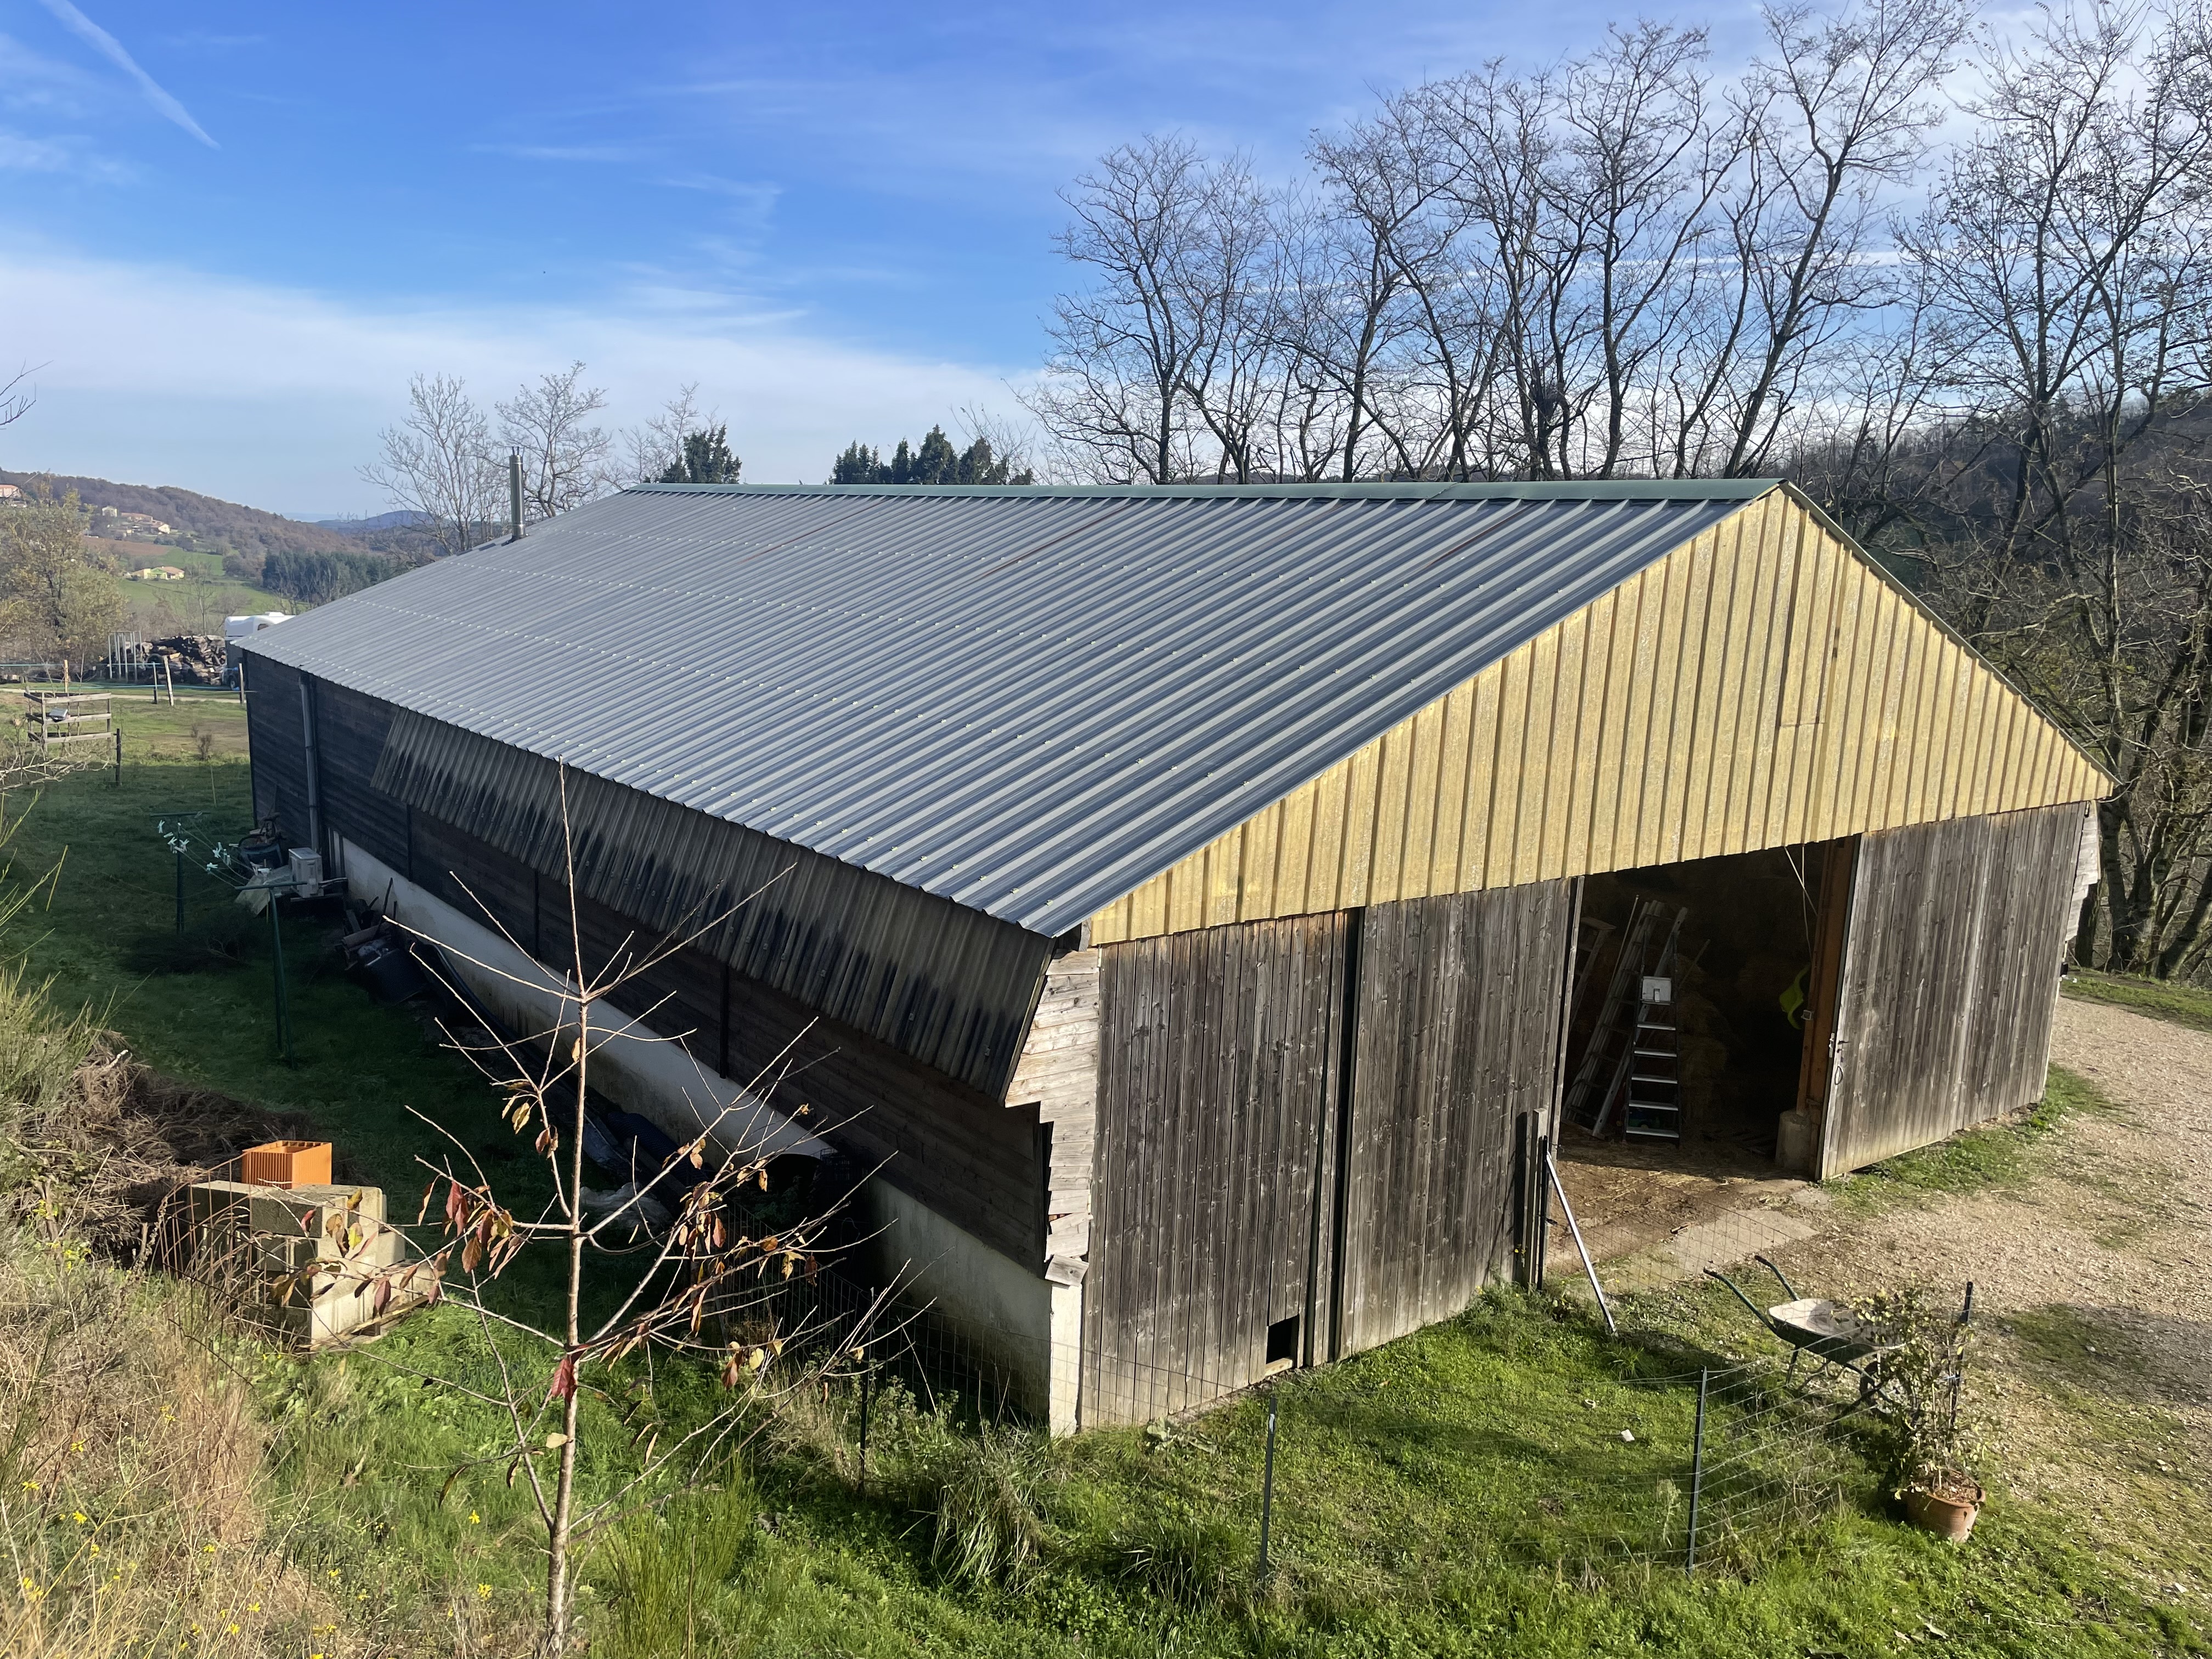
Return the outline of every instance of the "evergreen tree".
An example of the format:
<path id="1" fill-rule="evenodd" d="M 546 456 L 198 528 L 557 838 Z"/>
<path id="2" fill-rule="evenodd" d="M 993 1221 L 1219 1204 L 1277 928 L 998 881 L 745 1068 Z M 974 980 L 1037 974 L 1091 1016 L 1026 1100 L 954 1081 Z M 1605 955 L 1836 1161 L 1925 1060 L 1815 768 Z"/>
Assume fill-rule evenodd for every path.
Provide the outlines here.
<path id="1" fill-rule="evenodd" d="M 831 481 L 838 484 L 872 483 L 889 481 L 889 470 L 881 462 L 875 450 L 855 441 L 833 464 Z"/>
<path id="2" fill-rule="evenodd" d="M 836 483 L 882 483 L 927 485 L 993 484 L 1031 485 L 1035 476 L 1029 469 L 1014 474 L 1008 461 L 996 457 L 988 439 L 978 436 L 964 451 L 957 450 L 940 426 L 933 426 L 917 448 L 902 438 L 887 462 L 872 448 L 856 441 L 834 461 L 830 480 Z"/>
<path id="3" fill-rule="evenodd" d="M 939 485 L 960 483 L 960 456 L 940 426 L 933 426 L 912 459 L 908 482 L 918 484 Z"/>
<path id="4" fill-rule="evenodd" d="M 727 447 L 726 425 L 719 425 L 686 434 L 683 439 L 683 459 L 670 465 L 659 479 L 660 483 L 707 484 L 734 483 L 739 481 L 742 462 Z"/>

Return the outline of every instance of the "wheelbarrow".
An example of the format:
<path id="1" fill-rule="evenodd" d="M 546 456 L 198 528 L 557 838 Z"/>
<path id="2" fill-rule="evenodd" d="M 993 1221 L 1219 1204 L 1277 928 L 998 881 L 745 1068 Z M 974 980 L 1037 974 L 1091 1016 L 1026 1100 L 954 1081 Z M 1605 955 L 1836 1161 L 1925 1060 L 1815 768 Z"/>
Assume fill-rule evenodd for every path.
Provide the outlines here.
<path id="1" fill-rule="evenodd" d="M 1828 1300 L 1802 1297 L 1778 1266 L 1762 1255 L 1752 1258 L 1771 1272 L 1791 1300 L 1762 1309 L 1735 1283 L 1717 1269 L 1706 1268 L 1705 1273 L 1729 1288 L 1771 1334 L 1793 1350 L 1784 1386 L 1791 1384 L 1800 1361 L 1809 1356 L 1819 1363 L 1808 1376 L 1808 1382 L 1827 1367 L 1835 1366 L 1852 1371 L 1865 1387 L 1870 1381 L 1863 1367 L 1865 1362 L 1893 1347 L 1851 1311 Z"/>

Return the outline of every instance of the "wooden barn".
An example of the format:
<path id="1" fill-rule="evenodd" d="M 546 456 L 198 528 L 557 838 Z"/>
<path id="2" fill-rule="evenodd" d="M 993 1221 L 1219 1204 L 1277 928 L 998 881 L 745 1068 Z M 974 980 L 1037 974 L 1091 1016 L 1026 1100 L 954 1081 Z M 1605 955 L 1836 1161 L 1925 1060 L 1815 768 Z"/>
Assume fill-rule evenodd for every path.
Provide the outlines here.
<path id="1" fill-rule="evenodd" d="M 1496 1277 L 1529 1270 L 1547 1139 L 1637 1136 L 1662 1158 L 1725 1136 L 1793 1171 L 1825 1176 L 1931 1141 L 2040 1093 L 2059 963 L 2094 864 L 2094 802 L 2108 780 L 2063 733 L 1786 484 L 1726 482 L 1080 489 L 642 486 L 323 607 L 246 643 L 256 811 L 417 927 L 511 970 L 477 988 L 527 1020 L 531 977 L 559 975 L 573 918 L 590 954 L 750 901 L 638 989 L 642 1042 L 604 1066 L 623 1103 L 680 1127 L 710 1092 L 731 1100 L 787 1048 L 804 1068 L 768 1099 L 763 1129 L 795 1154 L 835 1151 L 861 1170 L 880 1249 L 1006 1358 L 1058 1426 L 1153 1417 L 1291 1364 L 1325 1362 L 1455 1312 Z M 577 860 L 569 890 L 559 827 L 562 775 Z"/>

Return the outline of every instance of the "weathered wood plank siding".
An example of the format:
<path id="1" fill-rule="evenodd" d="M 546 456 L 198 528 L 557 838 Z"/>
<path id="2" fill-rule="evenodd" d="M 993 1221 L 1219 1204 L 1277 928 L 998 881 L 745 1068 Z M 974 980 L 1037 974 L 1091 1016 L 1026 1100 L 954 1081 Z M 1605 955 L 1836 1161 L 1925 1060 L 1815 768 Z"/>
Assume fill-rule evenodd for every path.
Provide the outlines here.
<path id="1" fill-rule="evenodd" d="M 2110 785 L 2057 729 L 1806 508 L 1778 491 L 1754 502 L 1092 917 L 1094 943 L 1656 865 L 2098 798 Z"/>
<path id="2" fill-rule="evenodd" d="M 1065 951 L 1048 968 L 1043 991 L 1008 1093 L 1009 1104 L 1035 1109 L 1045 1137 L 1046 1234 L 1042 1255 L 1077 1261 L 1089 1251 L 1092 1207 L 1091 1192 L 1100 1054 L 1100 952 L 1090 949 Z"/>
<path id="3" fill-rule="evenodd" d="M 389 703 L 323 682 L 317 682 L 314 699 L 319 768 L 319 785 L 325 825 L 343 825 L 345 836 L 392 868 L 405 870 L 409 848 L 409 810 L 404 803 L 374 787 L 372 780 L 395 711 Z"/>
<path id="4" fill-rule="evenodd" d="M 431 815 L 406 813 L 407 859 L 399 867 L 411 871 L 410 878 L 475 921 L 507 933 L 522 950 L 531 950 L 537 933 L 535 880 L 532 871 L 472 836 Z M 563 939 L 563 950 L 542 957 L 557 969 L 574 965 Z M 362 837 L 351 835 L 350 819 L 336 819 L 333 825 L 368 850 L 374 851 Z"/>
<path id="5" fill-rule="evenodd" d="M 2039 1098 L 2045 1085 L 2059 967 L 2076 894 L 2072 883 L 2087 808 L 2064 806 L 1909 827 L 1867 836 L 1859 844 L 1836 1023 L 1838 1042 L 1823 1135 L 1822 1178 L 1879 1161 Z"/>
<path id="6" fill-rule="evenodd" d="M 613 1007 L 681 1043 L 703 1067 L 752 1087 L 781 1111 L 808 1107 L 801 1122 L 848 1156 L 856 1173 L 875 1173 L 1005 1255 L 1036 1269 L 1045 1231 L 1036 1106 L 1006 1107 L 863 1031 L 836 1021 L 770 986 L 735 972 L 700 949 L 684 948 L 645 971 L 608 1000 Z M 667 942 L 658 930 L 586 896 L 571 913 L 567 890 L 556 875 L 532 870 L 489 844 L 420 811 L 413 814 L 416 881 L 478 921 L 488 907 L 520 945 L 556 972 L 573 971 L 579 943 L 586 972 L 598 975 L 617 961 L 644 962 Z"/>
<path id="7" fill-rule="evenodd" d="M 1515 1117 L 1526 1111 L 1548 1121 L 1558 1069 L 1560 1018 L 1574 905 L 1573 884 L 1554 882 L 1370 907 L 1364 912 L 1358 960 L 1358 1018 L 1344 1197 L 1341 1284 L 1335 1352 L 1356 1352 L 1463 1310 L 1491 1280 L 1510 1273 L 1513 1237 Z"/>
<path id="8" fill-rule="evenodd" d="M 248 726 L 254 814 L 257 822 L 277 819 L 288 844 L 305 844 L 308 832 L 306 750 L 300 696 L 301 674 L 291 668 L 256 659 L 252 666 L 247 694 Z"/>
<path id="9" fill-rule="evenodd" d="M 1268 1324 L 1304 1315 L 1327 1266 L 1316 1251 L 1317 1208 L 1333 1188 L 1329 1104 L 1339 1061 L 1346 918 L 1335 914 L 1171 936 L 1109 948 L 1101 953 L 1101 1058 L 1092 1249 L 1085 1287 L 1083 1414 L 1085 1423 L 1141 1420 L 1195 1404 L 1250 1382 L 1264 1373 Z"/>
<path id="10" fill-rule="evenodd" d="M 701 1065 L 742 1084 L 757 1080 L 779 1109 L 810 1106 L 804 1121 L 850 1158 L 855 1172 L 873 1172 L 1024 1267 L 1041 1269 L 1048 1231 L 1037 1100 L 1005 1105 L 864 1030 L 838 1021 L 694 945 L 653 966 L 610 1000 L 615 1007 L 681 1042 Z M 319 684 L 316 705 L 325 825 L 476 921 L 491 922 L 557 973 L 574 968 L 568 897 L 560 872 L 540 870 L 484 839 L 375 787 L 372 779 L 392 710 L 375 699 Z M 296 673 L 257 660 L 248 684 L 258 814 L 279 817 L 295 842 L 306 837 L 304 750 Z M 1080 1070 L 1048 1059 L 1046 1027 L 1039 1027 L 1034 1079 L 1067 1128 L 1052 1139 L 1053 1192 L 1076 1196 L 1087 1186 L 1090 1152 Z M 666 942 L 660 928 L 586 896 L 574 917 L 587 971 L 599 972 L 620 952 L 641 961 Z M 1064 958 L 1055 1021 L 1091 1019 L 1090 1064 L 1096 1073 L 1097 953 Z M 1082 1254 L 1088 1207 L 1071 1201 L 1059 1236 L 1063 1254 Z"/>
<path id="11" fill-rule="evenodd" d="M 1051 941 L 977 911 L 702 812 L 579 770 L 565 774 L 543 757 L 405 711 L 393 720 L 374 782 L 414 809 L 466 830 L 527 866 L 548 872 L 564 867 L 564 816 L 580 891 L 672 933 L 720 921 L 705 946 L 722 961 L 1001 1099 L 1017 1062 L 1051 950 Z"/>

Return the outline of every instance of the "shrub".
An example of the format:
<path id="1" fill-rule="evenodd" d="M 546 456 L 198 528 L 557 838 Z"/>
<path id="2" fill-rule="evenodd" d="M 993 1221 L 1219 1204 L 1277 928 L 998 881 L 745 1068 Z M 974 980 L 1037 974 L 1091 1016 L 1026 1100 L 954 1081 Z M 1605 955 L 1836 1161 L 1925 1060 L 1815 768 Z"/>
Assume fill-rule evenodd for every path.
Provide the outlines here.
<path id="1" fill-rule="evenodd" d="M 1121 1550 L 1123 1576 L 1167 1600 L 1187 1607 L 1200 1608 L 1226 1599 L 1239 1571 L 1252 1565 L 1252 1548 L 1240 1529 L 1223 1518 L 1200 1518 L 1176 1510 L 1154 1510 L 1142 1515 L 1127 1535 Z"/>
<path id="2" fill-rule="evenodd" d="M 1053 1534 L 1044 1510 L 1044 1495 L 1059 1474 L 1049 1440 L 1035 1431 L 1007 1427 L 987 1427 L 978 1440 L 951 1439 L 939 1455 L 933 1474 L 934 1532 L 931 1558 L 939 1571 L 956 1581 L 978 1584 L 1016 1582 L 1025 1576 L 1048 1547 Z"/>
<path id="3" fill-rule="evenodd" d="M 603 1547 L 605 1560 L 611 1571 L 611 1642 L 615 1655 L 653 1659 L 696 1650 L 714 1593 L 759 1547 L 758 1504 L 749 1484 L 688 1493 L 673 1499 L 659 1511 L 634 1517 L 611 1534 Z"/>
<path id="4" fill-rule="evenodd" d="M 1896 1291 L 1879 1292 L 1853 1305 L 1853 1310 L 1875 1334 L 1881 1347 L 1865 1364 L 1865 1402 L 1878 1428 L 1875 1440 L 1899 1496 L 1911 1491 L 1944 1492 L 1970 1483 L 1976 1439 L 1970 1422 L 1960 1418 L 1957 1403 L 1962 1389 L 1972 1334 L 1968 1322 L 1935 1302 L 1925 1286 L 1909 1284 Z"/>

